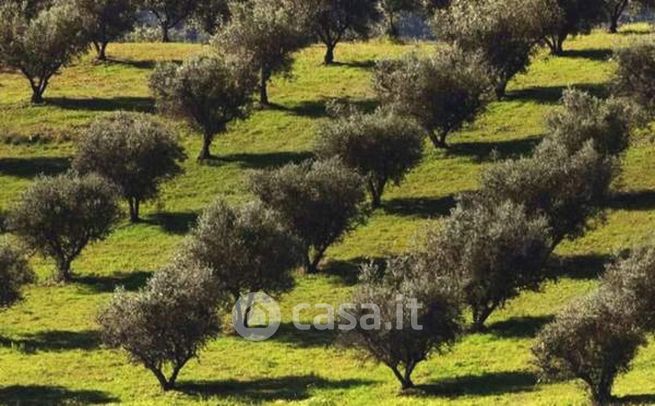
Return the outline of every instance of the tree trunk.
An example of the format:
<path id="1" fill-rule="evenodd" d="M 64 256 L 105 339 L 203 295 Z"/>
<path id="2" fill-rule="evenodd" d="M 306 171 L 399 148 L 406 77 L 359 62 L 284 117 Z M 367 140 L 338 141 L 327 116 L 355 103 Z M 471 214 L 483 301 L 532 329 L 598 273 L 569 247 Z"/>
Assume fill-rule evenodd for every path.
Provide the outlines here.
<path id="1" fill-rule="evenodd" d="M 615 34 L 618 33 L 619 20 L 620 16 L 612 16 L 611 19 L 609 29 L 609 33 Z"/>
<path id="2" fill-rule="evenodd" d="M 43 92 L 39 90 L 35 89 L 34 88 L 33 93 L 31 99 L 31 103 L 34 104 L 43 104 L 44 102 L 43 96 Z"/>
<path id="3" fill-rule="evenodd" d="M 438 134 L 438 135 L 434 133 L 429 133 L 429 138 L 435 148 L 440 149 L 447 149 L 448 147 L 446 140 L 448 133 L 444 131 L 443 131 Z"/>
<path id="4" fill-rule="evenodd" d="M 501 100 L 506 95 L 506 91 L 508 83 L 508 79 L 499 79 L 499 80 L 495 87 L 495 93 L 498 100 Z"/>
<path id="5" fill-rule="evenodd" d="M 161 24 L 162 38 L 162 42 L 165 43 L 169 43 L 170 41 L 169 32 L 169 28 L 167 23 L 163 23 Z"/>
<path id="6" fill-rule="evenodd" d="M 486 328 L 485 323 L 491 314 L 492 314 L 496 307 L 495 305 L 485 306 L 480 309 L 473 308 L 473 323 L 471 327 L 471 332 L 483 332 Z"/>
<path id="7" fill-rule="evenodd" d="M 259 88 L 260 94 L 260 105 L 263 107 L 269 106 L 269 101 L 267 88 L 268 76 L 265 72 L 263 68 L 260 77 L 260 84 Z"/>
<path id="8" fill-rule="evenodd" d="M 71 269 L 71 261 L 67 259 L 58 259 L 57 262 L 57 268 L 56 281 L 66 283 L 70 282 L 72 278 Z"/>
<path id="9" fill-rule="evenodd" d="M 211 159 L 211 153 L 210 149 L 213 138 L 213 136 L 207 132 L 206 131 L 203 135 L 203 143 L 201 151 L 198 157 L 198 161 L 201 161 Z"/>
<path id="10" fill-rule="evenodd" d="M 592 389 L 592 404 L 595 406 L 606 406 L 610 404 L 612 400 L 611 391 L 611 386 L 602 384 L 600 386 Z"/>
<path id="11" fill-rule="evenodd" d="M 331 44 L 326 44 L 327 47 L 326 52 L 324 59 L 325 66 L 326 65 L 330 65 L 334 63 L 334 52 L 335 46 Z"/>
<path id="12" fill-rule="evenodd" d="M 384 183 L 386 182 L 380 181 L 376 181 L 370 178 L 368 188 L 371 195 L 372 202 L 371 203 L 373 209 L 376 209 L 382 206 L 382 197 L 384 190 Z"/>
<path id="13" fill-rule="evenodd" d="M 131 197 L 132 198 L 128 198 L 129 209 L 130 219 L 131 223 L 136 223 L 140 221 L 139 214 L 140 203 L 138 199 Z"/>
<path id="14" fill-rule="evenodd" d="M 306 274 L 314 274 L 318 273 L 318 267 L 323 257 L 324 253 L 323 251 L 317 251 L 312 258 L 309 252 L 308 248 L 305 256 L 304 265 L 304 269 Z"/>
<path id="15" fill-rule="evenodd" d="M 100 44 L 100 47 L 98 52 L 97 59 L 100 61 L 105 61 L 107 60 L 106 51 L 108 44 L 107 42 L 104 42 Z"/>

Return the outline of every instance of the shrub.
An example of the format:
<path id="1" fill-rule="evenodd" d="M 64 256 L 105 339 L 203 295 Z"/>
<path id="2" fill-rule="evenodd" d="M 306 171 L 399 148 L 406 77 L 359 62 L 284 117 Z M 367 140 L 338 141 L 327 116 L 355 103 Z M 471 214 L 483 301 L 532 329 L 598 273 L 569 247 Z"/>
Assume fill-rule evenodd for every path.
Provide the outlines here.
<path id="1" fill-rule="evenodd" d="M 617 155 L 625 151 L 629 145 L 631 130 L 639 118 L 637 112 L 629 103 L 613 98 L 602 100 L 581 91 L 571 89 L 564 92 L 561 107 L 549 115 L 547 120 L 548 136 L 552 141 L 565 146 L 572 154 L 581 149 L 587 141 L 592 140 L 595 149 L 600 153 L 606 155 Z"/>
<path id="2" fill-rule="evenodd" d="M 128 293 L 121 289 L 117 290 L 108 306 L 101 311 L 98 317 L 103 341 L 108 346 L 125 350 L 133 363 L 142 365 L 153 373 L 164 391 L 174 389 L 179 372 L 192 358 L 196 357 L 207 341 L 219 333 L 220 326 L 215 307 L 218 300 L 214 283 L 215 279 L 211 271 L 199 266 L 191 266 L 180 268 L 173 266 L 156 273 L 144 289 L 136 293 Z M 166 370 L 170 370 L 170 374 L 166 376 Z"/>
<path id="3" fill-rule="evenodd" d="M 622 303 L 616 303 L 613 298 L 599 293 L 596 293 L 570 305 L 556 317 L 555 321 L 545 327 L 540 333 L 532 350 L 538 366 L 546 378 L 563 378 L 575 377 L 584 381 L 588 387 L 592 401 L 596 405 L 608 405 L 611 401 L 611 390 L 617 375 L 628 371 L 639 347 L 645 343 L 644 335 L 621 310 Z"/>
<path id="4" fill-rule="evenodd" d="M 515 75 L 526 70 L 529 65 L 531 56 L 537 44 L 542 41 L 544 34 L 557 18 L 557 7 L 553 7 L 550 0 L 454 0 L 450 7 L 438 11 L 435 15 L 433 27 L 436 37 L 452 43 L 457 43 L 465 52 L 481 52 L 484 58 L 495 73 L 496 94 L 499 98 L 504 96 L 507 84 Z"/>
<path id="5" fill-rule="evenodd" d="M 615 56 L 618 66 L 617 72 L 614 81 L 614 91 L 620 95 L 632 98 L 646 108 L 651 109 L 655 104 L 655 45 L 647 42 L 640 42 L 629 47 L 618 50 Z"/>
<path id="6" fill-rule="evenodd" d="M 44 94 L 51 79 L 62 67 L 71 63 L 73 59 L 83 53 L 88 47 L 88 41 L 87 36 L 83 29 L 83 19 L 73 2 L 57 1 L 51 7 L 37 12 L 33 17 L 21 4 L 13 2 L 6 2 L 0 6 L 0 41 L 0 64 L 13 68 L 22 73 L 29 81 L 32 91 L 31 103 L 42 103 Z"/>
<path id="7" fill-rule="evenodd" d="M 444 352 L 455 342 L 462 329 L 461 307 L 459 303 L 459 293 L 457 280 L 450 275 L 427 272 L 414 257 L 408 256 L 390 260 L 382 267 L 373 265 L 365 266 L 361 269 L 360 282 L 357 288 L 352 302 L 354 306 L 346 310 L 344 318 L 348 323 L 356 322 L 351 328 L 346 328 L 342 338 L 345 344 L 359 349 L 367 356 L 389 367 L 401 384 L 403 389 L 408 389 L 414 386 L 411 376 L 417 365 L 428 358 L 431 354 Z M 401 318 L 398 314 L 398 308 L 403 309 Z M 374 324 L 364 323 L 364 320 L 371 320 Z"/>
<path id="8" fill-rule="evenodd" d="M 253 0 L 246 2 L 233 2 L 230 6 L 231 19 L 216 36 L 214 43 L 221 53 L 230 53 L 249 60 L 252 69 L 259 74 L 260 103 L 264 106 L 269 105 L 267 85 L 274 73 L 289 73 L 291 68 L 291 54 L 305 44 L 308 36 L 306 30 L 306 11 L 299 9 L 298 4 L 293 0 Z"/>
<path id="9" fill-rule="evenodd" d="M 531 217 L 537 215 L 547 218 L 553 248 L 566 239 L 581 236 L 590 226 L 590 220 L 597 218 L 604 212 L 604 207 L 610 196 L 610 186 L 617 173 L 617 160 L 599 154 L 592 146 L 593 141 L 589 140 L 580 150 L 571 155 L 566 147 L 555 142 L 549 142 L 541 146 L 538 153 L 534 157 L 508 161 L 498 164 L 483 173 L 480 192 L 481 198 L 490 200 L 489 204 L 499 204 L 508 200 L 525 207 L 527 214 Z"/>
<path id="10" fill-rule="evenodd" d="M 623 298 L 626 310 L 633 314 L 636 324 L 650 331 L 655 331 L 655 248 L 640 248 L 627 257 L 610 266 L 602 279 L 602 288 L 610 292 L 613 296 Z"/>
<path id="11" fill-rule="evenodd" d="M 211 158 L 210 147 L 215 136 L 226 131 L 229 122 L 248 117 L 254 83 L 254 79 L 250 70 L 237 60 L 215 56 L 210 57 L 202 56 L 188 59 L 179 67 L 173 64 L 159 65 L 150 78 L 150 86 L 156 98 L 158 107 L 162 112 L 186 119 L 189 123 L 203 132 L 203 145 L 198 160 L 205 160 Z"/>
<path id="12" fill-rule="evenodd" d="M 130 212 L 130 218 L 132 222 L 138 221 L 140 204 L 157 196 L 162 182 L 182 172 L 179 164 L 186 156 L 171 131 L 158 121 L 142 114 L 118 112 L 96 120 L 89 127 L 79 143 L 77 153 L 73 162 L 73 168 L 80 173 L 97 173 L 121 187 L 122 196 L 128 200 Z"/>
<path id="13" fill-rule="evenodd" d="M 439 228 L 430 232 L 425 243 L 425 256 L 432 270 L 448 269 L 450 273 L 463 276 L 464 301 L 472 308 L 474 332 L 482 330 L 487 319 L 496 310 L 525 290 L 537 290 L 545 278 L 544 265 L 550 253 L 550 246 L 546 219 L 541 217 L 533 218 L 527 216 L 522 206 L 508 202 L 490 205 L 486 205 L 472 199 L 465 199 L 459 203 L 457 207 Z"/>
<path id="14" fill-rule="evenodd" d="M 492 87 L 489 72 L 479 55 L 466 53 L 456 47 L 445 46 L 440 48 L 432 57 L 424 59 L 411 54 L 400 60 L 383 61 L 377 64 L 374 82 L 374 88 L 382 104 L 400 113 L 414 117 L 425 129 L 434 145 L 439 148 L 446 146 L 446 138 L 451 132 L 459 130 L 465 124 L 474 120 L 487 104 L 489 94 Z"/>
<path id="15" fill-rule="evenodd" d="M 273 171 L 255 173 L 251 178 L 250 189 L 266 206 L 278 212 L 283 222 L 300 240 L 302 244 L 305 270 L 309 273 L 315 273 L 327 249 L 363 220 L 361 204 L 365 197 L 362 178 L 337 159 L 324 161 L 291 164 Z"/>
<path id="16" fill-rule="evenodd" d="M 264 208 L 259 204 L 251 204 L 239 209 L 230 207 L 224 202 L 219 200 L 206 209 L 200 218 L 197 225 L 184 245 L 181 256 L 186 260 L 202 264 L 212 270 L 217 281 L 218 288 L 236 301 L 244 294 L 263 291 L 270 295 L 278 294 L 290 290 L 294 282 L 290 270 L 299 263 L 300 252 L 296 239 L 281 226 L 276 213 Z"/>
<path id="17" fill-rule="evenodd" d="M 35 279 L 35 275 L 24 256 L 23 253 L 16 249 L 5 239 L 0 239 L 0 308 L 5 307 L 9 307 L 21 299 L 21 289 L 23 285 L 33 282 Z"/>
<path id="18" fill-rule="evenodd" d="M 372 22 L 377 18 L 377 4 L 376 0 L 310 0 L 310 10 L 309 23 L 314 34 L 326 47 L 326 53 L 324 59 L 325 64 L 330 66 L 334 61 L 334 51 L 338 43 L 354 34 L 366 38 L 369 33 Z"/>
<path id="19" fill-rule="evenodd" d="M 79 176 L 71 174 L 67 174 L 54 177 L 40 177 L 23 194 L 19 202 L 12 210 L 9 221 L 11 230 L 18 235 L 29 248 L 40 252 L 43 256 L 55 258 L 57 269 L 56 280 L 67 282 L 71 279 L 71 263 L 90 242 L 102 240 L 108 235 L 112 226 L 120 215 L 117 199 L 118 192 L 115 186 L 97 175 Z"/>
<path id="20" fill-rule="evenodd" d="M 423 143 L 423 131 L 411 121 L 395 114 L 379 110 L 372 114 L 363 114 L 358 112 L 346 113 L 341 112 L 341 116 L 323 126 L 319 131 L 316 149 L 319 157 L 328 158 L 337 156 L 348 166 L 359 172 L 366 180 L 368 190 L 372 198 L 374 207 L 379 207 L 381 203 L 381 198 L 387 184 L 391 181 L 398 184 L 403 180 L 407 172 L 417 165 L 422 157 Z"/>
<path id="21" fill-rule="evenodd" d="M 142 0 L 142 7 L 146 10 L 150 11 L 158 22 L 161 29 L 161 40 L 166 43 L 170 42 L 169 31 L 189 18 L 195 11 L 199 1 L 197 0 Z"/>
<path id="22" fill-rule="evenodd" d="M 135 0 L 76 0 L 76 3 L 82 13 L 85 20 L 85 28 L 96 50 L 98 60 L 103 61 L 107 60 L 106 53 L 106 49 L 109 43 L 118 39 L 123 35 L 129 32 L 133 27 L 137 17 L 137 5 Z"/>

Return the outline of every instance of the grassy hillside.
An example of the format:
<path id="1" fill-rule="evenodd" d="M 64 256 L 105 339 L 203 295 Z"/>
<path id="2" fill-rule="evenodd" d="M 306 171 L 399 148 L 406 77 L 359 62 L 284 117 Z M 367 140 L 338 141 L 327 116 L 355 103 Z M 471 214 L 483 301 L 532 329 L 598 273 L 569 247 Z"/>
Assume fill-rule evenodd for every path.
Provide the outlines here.
<path id="1" fill-rule="evenodd" d="M 251 343 L 235 337 L 223 337 L 215 341 L 181 373 L 181 391 L 163 395 L 148 371 L 127 363 L 125 354 L 101 348 L 94 316 L 118 284 L 134 290 L 167 259 L 203 207 L 219 195 L 235 203 L 248 200 L 244 184 L 249 170 L 272 167 L 308 157 L 316 127 L 325 117 L 324 102 L 332 97 L 345 98 L 368 109 L 375 106 L 370 86 L 370 71 L 375 60 L 418 49 L 429 50 L 432 44 L 397 45 L 375 42 L 340 45 L 337 51 L 339 66 L 322 67 L 322 48 L 313 46 L 298 54 L 292 79 L 275 79 L 270 98 L 278 107 L 255 113 L 249 120 L 237 124 L 213 146 L 220 160 L 210 165 L 198 165 L 193 158 L 200 148 L 200 137 L 185 125 L 176 123 L 189 156 L 185 174 L 167 185 L 159 202 L 146 206 L 146 222 L 138 225 L 121 224 L 108 240 L 90 247 L 73 265 L 77 278 L 71 286 L 53 286 L 47 281 L 54 264 L 37 257 L 32 260 L 41 278 L 38 284 L 27 289 L 26 301 L 0 314 L 0 403 L 94 402 L 243 404 L 266 402 L 326 404 L 585 404 L 585 395 L 581 386 L 573 382 L 538 385 L 530 361 L 530 342 L 540 327 L 573 297 L 591 290 L 604 260 L 615 251 L 651 241 L 655 224 L 655 144 L 646 137 L 636 140 L 625 157 L 625 169 L 605 223 L 581 239 L 563 244 L 558 253 L 563 256 L 559 282 L 549 283 L 542 292 L 525 294 L 492 317 L 489 332 L 467 337 L 448 354 L 419 365 L 414 380 L 423 387 L 425 395 L 397 397 L 397 383 L 386 368 L 358 360 L 354 353 L 338 348 L 331 333 L 299 332 L 286 323 L 276 337 L 264 343 Z M 567 55 L 556 59 L 541 54 L 528 72 L 512 82 L 507 100 L 495 103 L 473 126 L 452 137 L 452 148 L 445 153 L 428 146 L 425 159 L 400 187 L 389 189 L 383 208 L 375 212 L 370 221 L 329 251 L 326 274 L 297 277 L 297 287 L 282 299 L 283 313 L 297 303 L 336 303 L 347 298 L 352 287 L 355 265 L 364 259 L 401 251 L 419 227 L 449 212 L 456 193 L 476 188 L 479 171 L 491 163 L 492 152 L 505 158 L 529 153 L 544 131 L 543 116 L 554 107 L 566 86 L 581 87 L 600 94 L 612 73 L 611 49 L 650 35 L 645 27 L 633 27 L 614 37 L 600 32 L 571 41 Z M 0 207 L 8 208 L 35 176 L 66 170 L 76 135 L 94 117 L 119 109 L 153 112 L 153 102 L 147 90 L 147 76 L 158 60 L 178 60 L 203 50 L 199 45 L 123 44 L 109 46 L 112 64 L 96 65 L 87 57 L 55 78 L 47 93 L 48 105 L 40 107 L 28 106 L 28 83 L 20 76 L 0 72 Z M 619 380 L 614 391 L 628 402 L 655 403 L 655 345 L 640 352 L 633 371 Z"/>

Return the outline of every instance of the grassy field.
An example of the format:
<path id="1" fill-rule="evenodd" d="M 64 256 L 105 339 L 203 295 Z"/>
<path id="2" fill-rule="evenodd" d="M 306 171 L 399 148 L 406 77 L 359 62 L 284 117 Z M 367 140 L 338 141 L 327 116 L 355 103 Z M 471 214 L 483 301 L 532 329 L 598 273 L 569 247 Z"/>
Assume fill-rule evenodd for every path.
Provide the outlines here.
<path id="1" fill-rule="evenodd" d="M 608 212 L 607 221 L 583 238 L 563 244 L 558 251 L 562 258 L 558 281 L 547 284 L 541 293 L 526 293 L 491 318 L 489 332 L 466 337 L 448 354 L 431 359 L 417 369 L 414 379 L 424 394 L 398 396 L 398 384 L 386 368 L 359 360 L 356 354 L 338 347 L 332 333 L 294 331 L 288 310 L 296 303 L 336 303 L 349 297 L 357 262 L 401 251 L 421 226 L 448 213 L 457 193 L 476 188 L 480 171 L 491 163 L 492 150 L 505 158 L 529 153 L 544 131 L 543 118 L 557 104 L 563 89 L 573 85 L 602 95 L 613 70 L 612 49 L 651 35 L 647 27 L 634 26 L 615 36 L 599 32 L 570 41 L 565 57 L 554 58 L 540 54 L 529 71 L 512 82 L 507 99 L 493 104 L 475 124 L 452 137 L 452 148 L 446 152 L 427 147 L 424 160 L 402 185 L 389 190 L 383 207 L 374 213 L 369 222 L 329 251 L 324 275 L 298 276 L 296 289 L 280 299 L 287 322 L 275 338 L 263 343 L 252 343 L 230 336 L 217 339 L 181 373 L 181 391 L 163 394 L 148 371 L 128 363 L 124 354 L 101 347 L 94 318 L 98 310 L 118 284 L 137 290 L 154 270 L 165 263 L 200 211 L 209 202 L 219 196 L 236 203 L 250 199 L 244 189 L 248 171 L 308 158 L 316 126 L 325 118 L 324 102 L 337 96 L 370 109 L 375 105 L 370 85 L 370 73 L 374 60 L 416 50 L 428 51 L 433 44 L 393 44 L 381 42 L 345 44 L 337 49 L 338 66 L 322 67 L 322 48 L 315 46 L 298 53 L 292 79 L 275 79 L 270 92 L 276 108 L 257 112 L 248 120 L 235 125 L 213 145 L 221 160 L 202 166 L 193 159 L 200 148 L 200 137 L 184 124 L 175 123 L 190 157 L 184 175 L 166 185 L 160 200 L 146 207 L 146 221 L 137 225 L 121 224 L 107 241 L 93 245 L 74 263 L 75 283 L 65 287 L 48 282 L 54 264 L 37 257 L 32 259 L 41 281 L 27 289 L 25 301 L 0 314 L 0 404 L 123 402 L 137 404 L 237 404 L 294 402 L 313 405 L 372 404 L 586 404 L 584 389 L 577 383 L 538 384 L 529 351 L 534 334 L 569 300 L 592 289 L 604 262 L 614 252 L 637 244 L 652 243 L 655 224 L 655 144 L 646 136 L 637 139 L 625 157 L 625 169 Z M 97 66 L 87 56 L 54 79 L 46 95 L 47 106 L 30 107 L 27 81 L 16 75 L 0 72 L 0 207 L 8 208 L 35 176 L 65 171 L 74 148 L 75 135 L 93 118 L 118 109 L 153 112 L 153 102 L 147 90 L 147 76 L 158 60 L 178 60 L 203 50 L 199 45 L 121 44 L 108 48 L 114 62 Z M 614 391 L 627 403 L 655 403 L 655 344 L 641 351 L 632 372 L 620 378 Z"/>

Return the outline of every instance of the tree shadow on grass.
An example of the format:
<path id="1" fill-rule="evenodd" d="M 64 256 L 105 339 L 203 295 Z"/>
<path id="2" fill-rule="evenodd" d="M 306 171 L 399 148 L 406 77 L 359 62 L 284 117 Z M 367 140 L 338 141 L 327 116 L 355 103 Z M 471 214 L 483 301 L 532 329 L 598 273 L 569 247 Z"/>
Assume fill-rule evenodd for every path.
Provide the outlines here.
<path id="1" fill-rule="evenodd" d="M 328 117 L 327 104 L 331 99 L 323 98 L 323 99 L 303 101 L 287 106 L 276 104 L 272 104 L 268 107 L 274 110 L 287 112 L 293 115 L 315 119 Z M 378 107 L 378 102 L 374 99 L 363 99 L 335 98 L 337 102 L 345 105 L 352 106 L 359 111 L 366 113 L 371 113 Z"/>
<path id="2" fill-rule="evenodd" d="M 30 179 L 40 175 L 53 176 L 65 172 L 70 166 L 70 159 L 61 157 L 31 157 L 27 158 L 0 158 L 0 175 L 17 177 L 21 178 Z"/>
<path id="3" fill-rule="evenodd" d="M 279 329 L 271 339 L 273 341 L 290 345 L 296 348 L 317 348 L 326 347 L 332 345 L 337 341 L 338 335 L 336 331 L 332 330 L 321 331 L 312 327 L 308 330 L 303 330 L 299 329 L 291 322 L 286 322 L 281 324 Z M 311 323 L 308 321 L 303 323 L 304 325 Z"/>
<path id="4" fill-rule="evenodd" d="M 577 280 L 587 280 L 596 279 L 604 272 L 606 265 L 611 258 L 609 255 L 591 254 L 585 254 L 587 255 L 563 256 L 553 258 L 548 265 L 546 271 L 549 277 L 555 279 L 566 277 Z"/>
<path id="5" fill-rule="evenodd" d="M 0 346 L 10 348 L 15 348 L 24 353 L 29 354 L 39 352 L 57 352 L 75 350 L 83 350 L 87 351 L 99 348 L 101 341 L 99 332 L 90 330 L 80 331 L 72 331 L 51 330 L 30 334 L 24 335 L 16 339 L 12 339 L 4 337 L 0 337 Z"/>
<path id="6" fill-rule="evenodd" d="M 326 275 L 335 276 L 341 279 L 342 283 L 348 286 L 354 286 L 358 281 L 359 273 L 361 266 L 372 262 L 378 264 L 382 264 L 385 258 L 379 257 L 359 257 L 346 260 L 330 260 L 320 267 L 320 272 Z"/>
<path id="7" fill-rule="evenodd" d="M 569 88 L 568 86 L 553 86 L 549 87 L 541 86 L 532 87 L 508 92 L 507 99 L 509 101 L 535 101 L 544 104 L 548 104 L 550 105 L 557 104 L 562 100 L 563 92 Z M 588 92 L 593 95 L 599 97 L 606 97 L 608 94 L 608 90 L 606 86 L 599 84 L 576 84 L 575 86 L 571 86 L 572 88 Z"/>
<path id="8" fill-rule="evenodd" d="M 634 211 L 647 211 L 655 209 L 655 190 L 639 190 L 637 191 L 619 192 L 613 197 L 608 206 L 612 209 Z"/>
<path id="9" fill-rule="evenodd" d="M 152 276 L 152 272 L 144 271 L 138 271 L 136 272 L 121 272 L 108 276 L 102 275 L 90 275 L 77 277 L 73 278 L 75 282 L 83 285 L 94 293 L 110 293 L 115 291 L 117 287 L 123 287 L 128 291 L 135 291 L 144 286 L 149 278 Z"/>
<path id="10" fill-rule="evenodd" d="M 433 384 L 416 386 L 425 396 L 432 396 L 452 398 L 463 396 L 486 396 L 509 393 L 527 392 L 533 390 L 537 382 L 537 377 L 533 374 L 525 372 L 503 372 L 489 373 L 481 375 L 468 375 L 440 381 Z"/>
<path id="11" fill-rule="evenodd" d="M 192 212 L 162 212 L 152 215 L 146 222 L 149 224 L 159 226 L 165 233 L 177 235 L 186 235 L 195 225 L 199 216 L 198 213 Z"/>
<path id="12" fill-rule="evenodd" d="M 103 392 L 92 390 L 71 390 L 66 388 L 53 386 L 31 385 L 30 386 L 20 385 L 0 388 L 0 405 L 53 405 L 76 404 L 101 404 L 118 402 L 120 400 Z"/>
<path id="13" fill-rule="evenodd" d="M 65 110 L 100 111 L 104 111 L 109 112 L 122 110 L 127 111 L 147 113 L 151 113 L 155 111 L 155 103 L 153 98 L 147 97 L 114 97 L 110 98 L 88 98 L 84 99 L 80 98 L 49 98 L 46 100 L 47 104 L 56 106 Z"/>
<path id="14" fill-rule="evenodd" d="M 161 61 L 151 60 L 138 60 L 122 59 L 108 58 L 107 63 L 111 64 L 115 64 L 124 65 L 132 67 L 139 69 L 150 70 L 154 69 L 158 63 L 163 62 L 168 62 L 180 65 L 184 61 L 180 60 Z"/>
<path id="15" fill-rule="evenodd" d="M 633 406 L 642 405 L 651 405 L 655 404 L 655 394 L 640 394 L 638 395 L 630 395 L 616 398 L 614 400 L 616 405 L 635 405 Z"/>
<path id="16" fill-rule="evenodd" d="M 401 216 L 422 218 L 424 219 L 441 217 L 449 215 L 451 211 L 456 205 L 457 201 L 455 195 L 436 198 L 429 197 L 409 198 L 398 198 L 389 200 L 383 203 L 384 212 L 388 214 Z"/>
<path id="17" fill-rule="evenodd" d="M 307 399 L 311 396 L 311 391 L 315 389 L 347 389 L 371 384 L 373 382 L 353 379 L 335 380 L 330 380 L 313 375 L 304 376 L 289 376 L 277 378 L 266 378 L 247 381 L 228 380 L 224 381 L 197 381 L 180 383 L 178 389 L 186 394 L 199 396 L 203 398 L 214 397 L 234 397 L 245 402 L 256 403 L 282 401 L 295 401 Z"/>
<path id="18" fill-rule="evenodd" d="M 242 153 L 226 155 L 221 156 L 217 161 L 231 162 L 238 163 L 241 168 L 248 169 L 266 169 L 278 167 L 291 163 L 299 163 L 305 160 L 312 158 L 313 154 L 309 152 L 270 152 L 268 153 Z"/>
<path id="19" fill-rule="evenodd" d="M 566 58 L 587 59 L 595 61 L 608 61 L 612 56 L 614 52 L 610 49 L 599 49 L 588 49 L 570 50 L 566 50 L 561 56 Z"/>
<path id="20" fill-rule="evenodd" d="M 534 338 L 542 328 L 553 320 L 553 316 L 525 316 L 523 317 L 513 317 L 506 320 L 493 323 L 488 327 L 487 332 L 502 338 Z"/>
<path id="21" fill-rule="evenodd" d="M 528 137 L 528 138 L 500 141 L 462 142 L 452 144 L 446 151 L 446 155 L 471 157 L 480 163 L 497 159 L 503 160 L 510 159 L 515 159 L 524 156 L 531 155 L 537 145 L 542 141 L 543 137 L 539 136 Z"/>
<path id="22" fill-rule="evenodd" d="M 370 70 L 376 66 L 376 61 L 369 59 L 368 60 L 354 61 L 345 61 L 347 62 L 340 61 L 336 61 L 331 64 L 326 67 L 345 67 L 362 69 L 366 70 Z"/>

